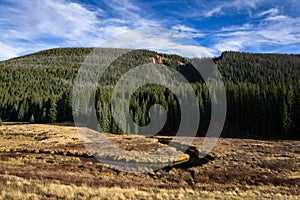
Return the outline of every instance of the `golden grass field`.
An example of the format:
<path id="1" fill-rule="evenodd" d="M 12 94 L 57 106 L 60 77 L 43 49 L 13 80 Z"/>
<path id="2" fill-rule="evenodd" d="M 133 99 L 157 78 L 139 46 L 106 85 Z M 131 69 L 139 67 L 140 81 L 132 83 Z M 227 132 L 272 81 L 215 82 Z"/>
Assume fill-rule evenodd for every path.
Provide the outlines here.
<path id="1" fill-rule="evenodd" d="M 0 199 L 300 199 L 300 141 L 264 141 L 245 139 L 220 139 L 207 159 L 200 163 L 189 162 L 162 169 L 154 172 L 142 173 L 130 173 L 117 170 L 96 161 L 80 141 L 75 127 L 63 124 L 51 125 L 7 123 L 0 127 Z M 163 145 L 157 142 L 162 139 L 149 139 L 148 145 L 141 145 L 131 136 L 110 136 L 121 146 L 128 150 L 132 149 L 136 150 L 144 148 L 157 148 Z M 199 147 L 203 138 L 197 138 L 192 144 L 195 149 Z M 128 144 L 124 138 L 128 141 L 132 140 L 134 144 Z"/>

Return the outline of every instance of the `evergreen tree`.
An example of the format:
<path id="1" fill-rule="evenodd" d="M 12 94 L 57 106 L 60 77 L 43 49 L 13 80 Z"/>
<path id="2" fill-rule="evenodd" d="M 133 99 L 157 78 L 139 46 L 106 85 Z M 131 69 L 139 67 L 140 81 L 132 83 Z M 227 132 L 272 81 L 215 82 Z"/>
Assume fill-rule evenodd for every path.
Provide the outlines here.
<path id="1" fill-rule="evenodd" d="M 50 103 L 49 117 L 49 121 L 52 123 L 55 123 L 57 120 L 57 104 L 55 98 L 51 98 Z"/>

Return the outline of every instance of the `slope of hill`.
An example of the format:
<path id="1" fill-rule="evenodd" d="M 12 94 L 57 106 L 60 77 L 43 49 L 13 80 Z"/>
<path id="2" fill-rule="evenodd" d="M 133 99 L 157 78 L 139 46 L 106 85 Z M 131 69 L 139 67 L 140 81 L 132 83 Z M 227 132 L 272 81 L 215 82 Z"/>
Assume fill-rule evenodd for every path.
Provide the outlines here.
<path id="1" fill-rule="evenodd" d="M 221 56 L 215 59 L 216 63 L 221 67 L 219 67 L 224 79 L 232 81 L 235 83 L 242 82 L 256 83 L 271 84 L 279 84 L 282 82 L 291 82 L 296 84 L 299 82 L 300 70 L 300 55 L 284 54 L 255 54 L 235 52 L 224 52 Z"/>
<path id="2" fill-rule="evenodd" d="M 300 55 L 256 54 L 233 52 L 225 52 L 219 57 L 214 59 L 223 77 L 226 89 L 228 105 L 228 111 L 223 136 L 230 137 L 288 138 L 300 138 L 300 107 Z M 51 49 L 9 60 L 0 62 L 0 116 L 3 121 L 28 121 L 40 123 L 72 121 L 72 110 L 71 105 L 73 81 L 82 63 L 88 54 L 92 52 L 94 48 L 64 48 L 60 49 Z M 203 135 L 207 129 L 210 116 L 210 102 L 207 87 L 202 81 L 200 75 L 196 73 L 187 59 L 176 55 L 161 54 L 146 50 L 133 50 L 126 53 L 111 64 L 108 71 L 103 78 L 102 83 L 114 85 L 120 76 L 134 66 L 150 62 L 168 65 L 182 73 L 191 83 L 198 97 L 201 114 L 200 127 L 197 135 Z M 149 124 L 149 117 L 145 114 L 153 104 L 158 103 L 163 105 L 167 108 L 168 114 L 167 122 L 161 133 L 168 134 L 176 132 L 180 119 L 180 110 L 177 99 L 168 89 L 154 85 L 150 85 L 137 91 L 131 99 L 132 104 L 130 113 L 135 122 L 141 125 Z M 97 93 L 96 103 L 97 115 L 104 130 L 114 133 L 122 132 L 113 121 L 108 102 L 111 90 L 99 85 Z M 121 49 L 99 49 L 108 53 L 117 51 L 121 53 L 126 51 Z"/>

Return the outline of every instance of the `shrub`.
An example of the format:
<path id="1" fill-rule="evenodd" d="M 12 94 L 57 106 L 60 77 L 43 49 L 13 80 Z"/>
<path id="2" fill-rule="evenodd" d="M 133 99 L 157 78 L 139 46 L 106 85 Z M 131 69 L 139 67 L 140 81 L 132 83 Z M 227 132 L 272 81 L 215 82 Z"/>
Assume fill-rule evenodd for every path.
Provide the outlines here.
<path id="1" fill-rule="evenodd" d="M 0 126 L 4 125 L 3 124 L 1 117 L 0 118 Z"/>

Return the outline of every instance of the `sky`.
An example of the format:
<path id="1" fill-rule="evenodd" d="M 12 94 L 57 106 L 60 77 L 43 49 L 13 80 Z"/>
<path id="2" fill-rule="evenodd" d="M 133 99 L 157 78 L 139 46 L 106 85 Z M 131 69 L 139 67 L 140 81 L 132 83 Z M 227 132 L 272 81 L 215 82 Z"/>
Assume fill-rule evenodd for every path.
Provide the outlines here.
<path id="1" fill-rule="evenodd" d="M 165 48 L 176 49 L 185 56 L 218 56 L 224 51 L 236 51 L 266 53 L 279 53 L 300 54 L 300 1 L 296 0 L 192 0 L 164 0 L 160 1 L 150 0 L 65 0 L 0 0 L 0 60 L 6 59 L 46 49 L 60 47 L 100 47 L 104 44 L 113 47 L 136 48 L 146 48 L 161 51 Z M 114 38 L 119 38 L 116 42 L 112 42 Z"/>

